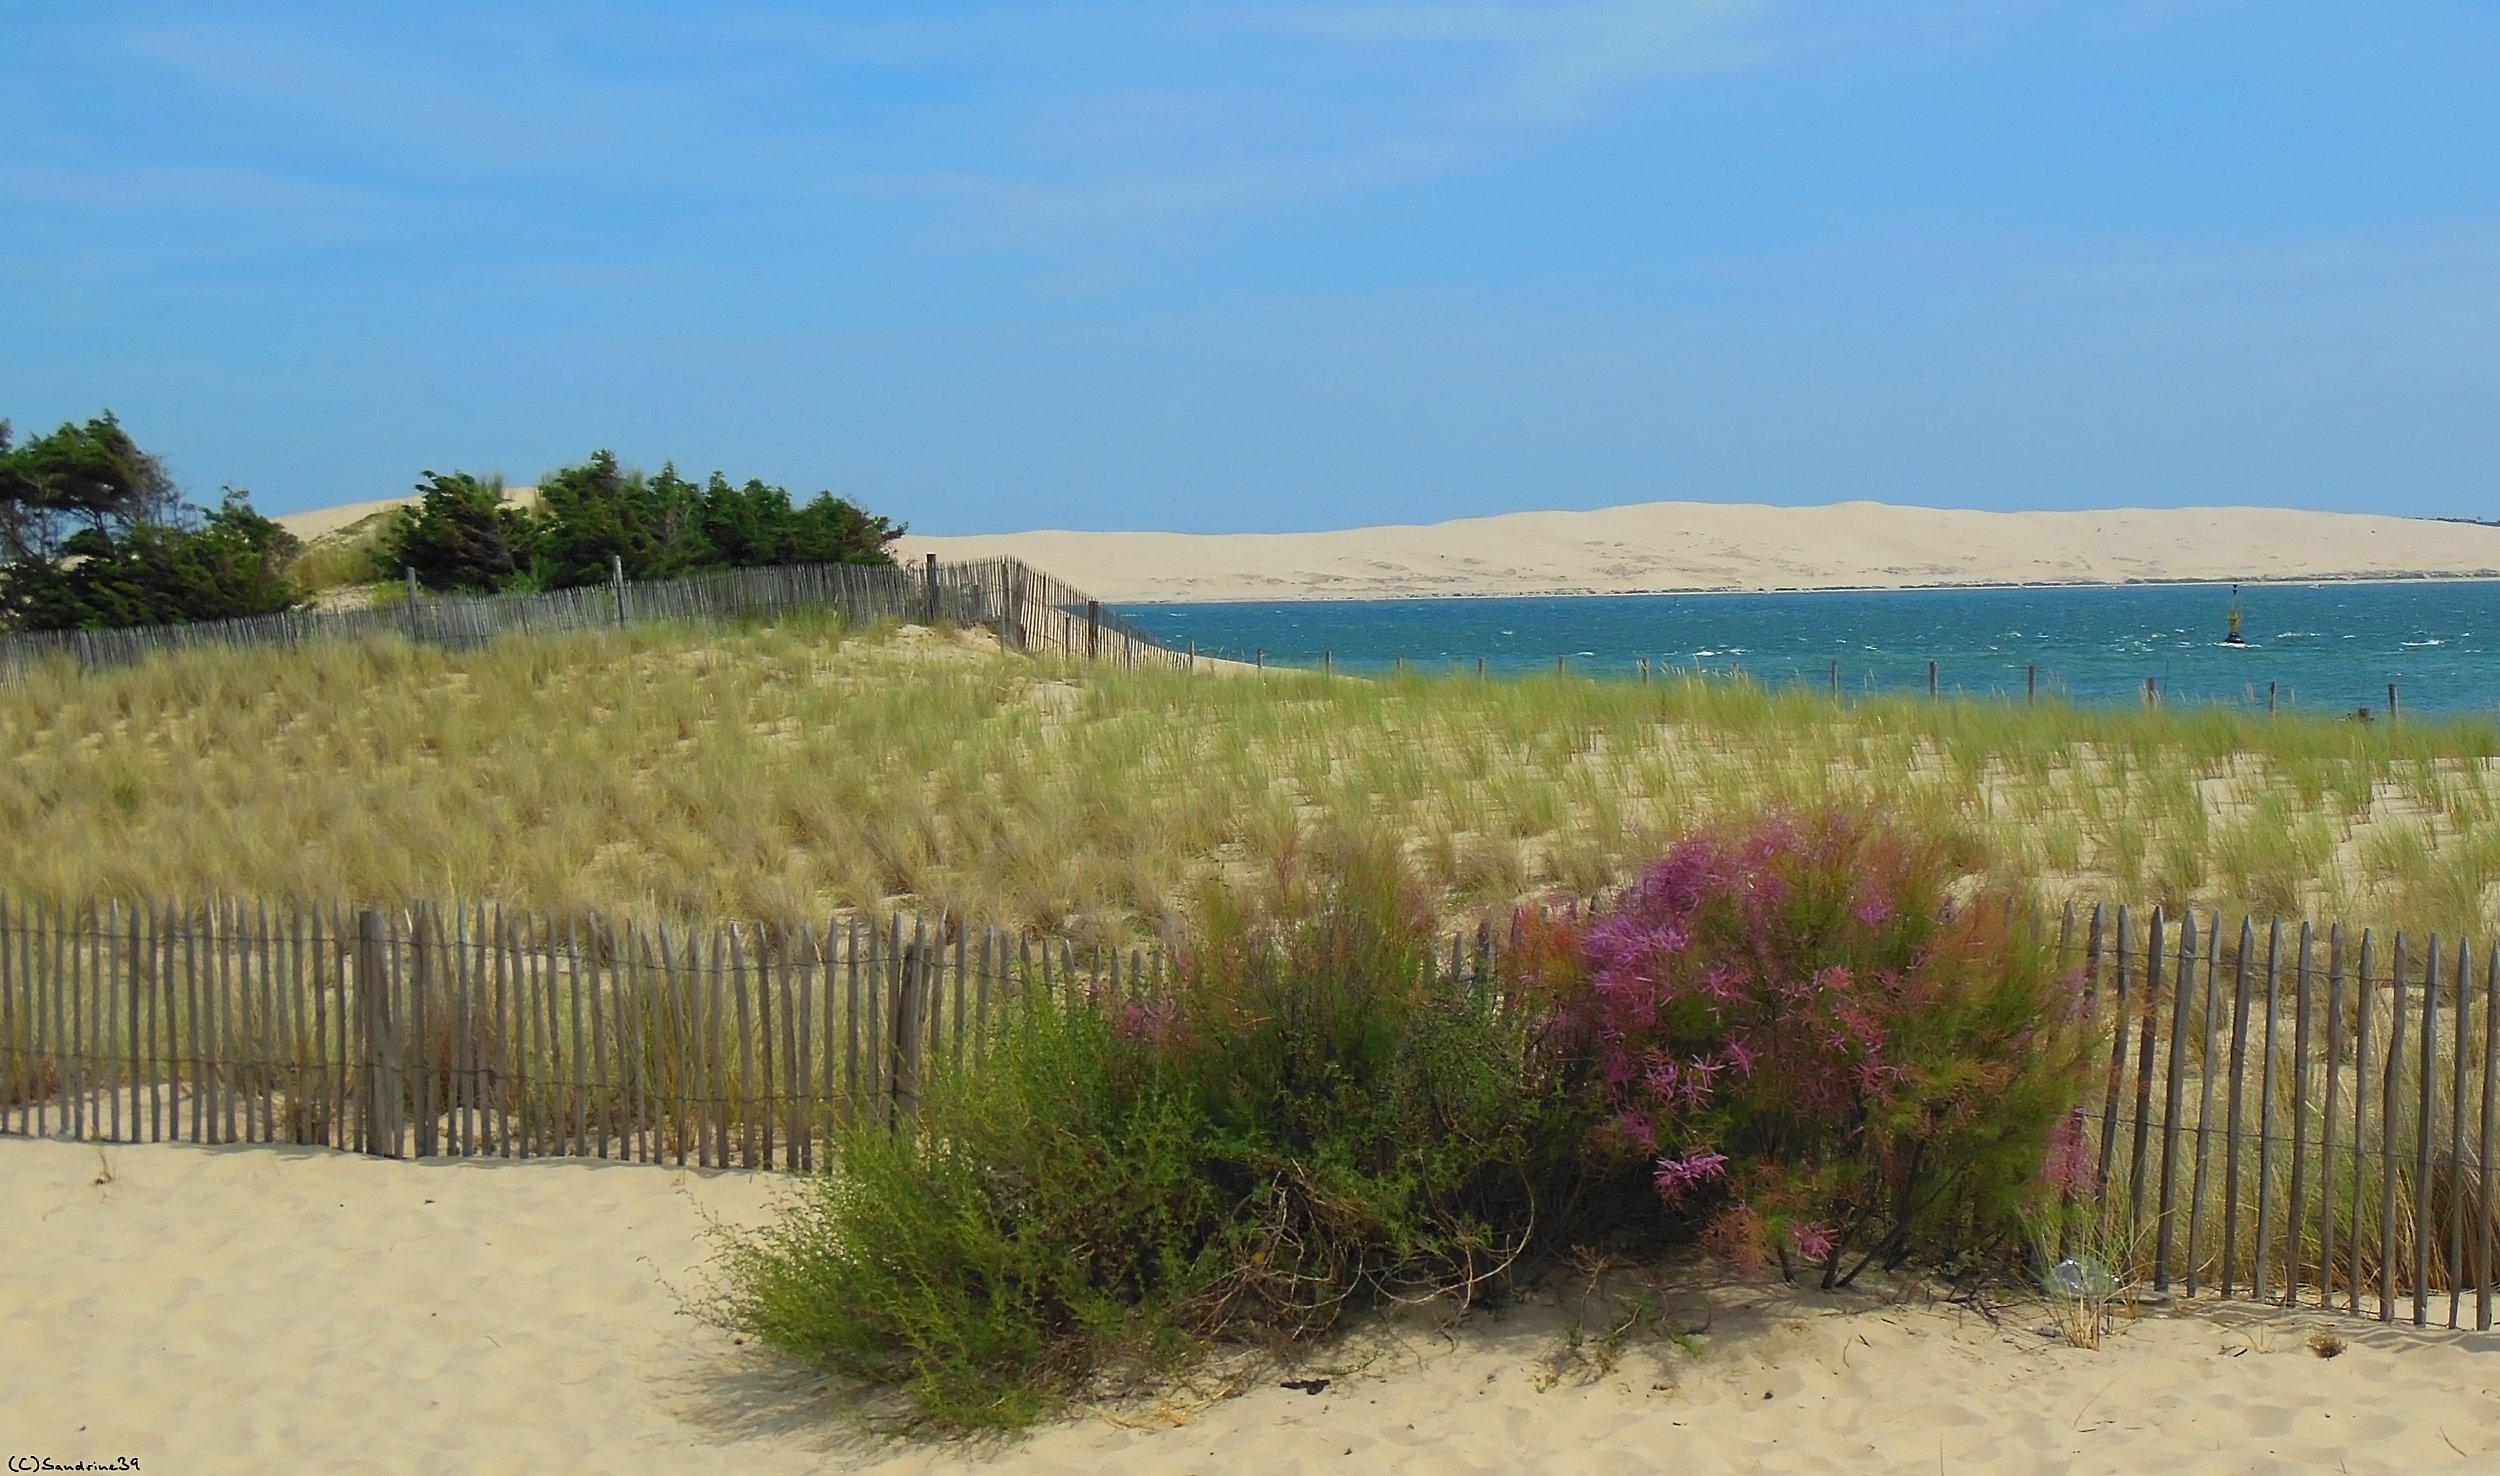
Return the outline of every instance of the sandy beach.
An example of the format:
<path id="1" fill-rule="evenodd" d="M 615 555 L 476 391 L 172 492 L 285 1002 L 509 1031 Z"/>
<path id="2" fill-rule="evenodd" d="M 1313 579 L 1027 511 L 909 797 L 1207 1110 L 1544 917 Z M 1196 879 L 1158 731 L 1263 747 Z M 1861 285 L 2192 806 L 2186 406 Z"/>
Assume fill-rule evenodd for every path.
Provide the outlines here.
<path id="1" fill-rule="evenodd" d="M 905 537 L 897 555 L 952 560 L 1012 555 L 1104 599 L 1127 602 L 1901 588 L 1965 585 L 2500 577 L 2500 528 L 2393 517 L 2246 507 L 1995 513 L 1851 502 L 1819 507 L 1657 502 L 1585 512 L 1527 512 L 1439 523 L 1290 534 L 1225 534 L 1039 531 L 966 537 Z"/>
<path id="2" fill-rule="evenodd" d="M 679 1293 L 700 1285 L 706 1218 L 753 1224 L 777 1192 L 770 1176 L 557 1161 L 390 1163 L 317 1150 L 92 1145 L 0 1139 L 0 1441 L 10 1453 L 96 1461 L 134 1455 L 148 1472 L 538 1472 L 1514 1472 L 2392 1472 L 2489 1470 L 2500 1464 L 2500 1337 L 2403 1329 L 2250 1307 L 2144 1317 L 2089 1352 L 2041 1336 L 2041 1309 L 2016 1307 L 1992 1323 L 1963 1308 L 1829 1297 L 1692 1278 L 1661 1282 L 1670 1319 L 1698 1337 L 1637 1343 L 1605 1374 L 1562 1355 L 1569 1310 L 1550 1296 L 1446 1330 L 1426 1314 L 1368 1328 L 1296 1373 L 1330 1380 L 1317 1395 L 1278 1387 L 1284 1372 L 1080 1413 L 1011 1443 L 909 1443 L 865 1438 L 846 1428 L 816 1382 L 767 1365 L 681 1311 Z M 2319 1360 L 2304 1343 L 2322 1325 L 2350 1339 L 2341 1357 Z"/>

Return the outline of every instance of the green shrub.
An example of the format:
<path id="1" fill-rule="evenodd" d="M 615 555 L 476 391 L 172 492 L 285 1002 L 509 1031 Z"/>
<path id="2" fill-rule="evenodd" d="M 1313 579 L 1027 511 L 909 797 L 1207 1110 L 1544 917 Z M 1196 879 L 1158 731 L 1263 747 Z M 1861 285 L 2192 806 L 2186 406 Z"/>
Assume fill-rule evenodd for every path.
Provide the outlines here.
<path id="1" fill-rule="evenodd" d="M 953 1427 L 1019 1425 L 1102 1379 L 1166 1367 L 1213 1339 L 1301 1340 L 1326 1333 L 1346 1309 L 1382 1298 L 1497 1287 L 1536 1226 L 1540 1199 L 1572 1193 L 1589 1121 L 1558 1105 L 1535 1017 L 1494 981 L 1456 980 L 1433 968 L 1433 924 L 1389 851 L 1354 847 L 1255 912 L 1222 907 L 1165 992 L 1147 998 L 1029 997 L 1003 1028 L 987 1064 L 931 1084 L 916 1132 L 860 1123 L 839 1133 L 832 1171 L 807 1183 L 777 1223 L 727 1240 L 718 1318 L 806 1364 L 899 1392 L 911 1416 Z"/>
<path id="2" fill-rule="evenodd" d="M 1224 1206 L 1198 1171 L 1198 1125 L 1137 1042 L 1121 1038 L 1110 1015 L 1086 1002 L 1033 998 L 1001 1034 L 992 1057 L 977 1074 L 939 1079 L 923 1097 L 920 1131 L 892 1131 L 882 1122 L 855 1123 L 838 1134 L 831 1170 L 804 1183 L 770 1227 L 726 1241 L 721 1320 L 804 1364 L 901 1393 L 912 1418 L 956 1428 L 1021 1426 L 1091 1379 L 1164 1367 L 1192 1345 L 1186 1310 L 1225 1277 Z"/>

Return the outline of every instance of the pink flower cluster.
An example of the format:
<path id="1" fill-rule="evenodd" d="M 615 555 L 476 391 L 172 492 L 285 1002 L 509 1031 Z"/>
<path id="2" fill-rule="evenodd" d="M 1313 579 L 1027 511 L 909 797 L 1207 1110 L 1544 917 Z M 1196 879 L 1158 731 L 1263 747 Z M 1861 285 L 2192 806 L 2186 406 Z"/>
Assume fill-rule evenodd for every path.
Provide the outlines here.
<path id="1" fill-rule="evenodd" d="M 1682 1157 L 1659 1157 L 1655 1165 L 1655 1182 L 1661 1196 L 1671 1204 L 1681 1199 L 1692 1186 L 1708 1179 L 1723 1177 L 1727 1159 L 1724 1154 L 1705 1151 L 1688 1154 Z"/>

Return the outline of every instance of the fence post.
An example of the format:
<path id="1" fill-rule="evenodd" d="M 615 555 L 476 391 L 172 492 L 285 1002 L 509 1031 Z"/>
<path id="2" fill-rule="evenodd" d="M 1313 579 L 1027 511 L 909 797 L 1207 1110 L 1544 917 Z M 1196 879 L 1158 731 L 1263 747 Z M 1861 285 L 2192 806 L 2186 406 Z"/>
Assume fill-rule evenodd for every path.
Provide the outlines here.
<path id="1" fill-rule="evenodd" d="M 621 555 L 611 554 L 611 586 L 617 625 L 621 628 L 627 624 L 625 586 Z"/>
<path id="2" fill-rule="evenodd" d="M 1101 615 L 1101 601 L 1089 598 L 1087 602 L 1087 641 L 1086 654 L 1089 661 L 1099 658 Z"/>
<path id="3" fill-rule="evenodd" d="M 2037 679 L 2037 669 L 2035 664 L 2027 664 L 2026 673 L 2026 704 L 2036 703 Z"/>
<path id="4" fill-rule="evenodd" d="M 405 567 L 404 572 L 407 594 L 409 637 L 413 645 L 419 640 L 419 583 L 414 567 Z"/>
<path id="5" fill-rule="evenodd" d="M 1927 693 L 1931 700 L 1937 697 L 1939 676 L 1938 669 L 1938 662 L 1931 659 L 1927 664 Z"/>
<path id="6" fill-rule="evenodd" d="M 906 1126 L 916 1122 L 926 1022 L 932 950 L 925 936 L 926 923 L 916 924 L 914 940 L 905 947 L 898 975 L 890 1048 L 891 1125 Z"/>
<path id="7" fill-rule="evenodd" d="M 358 912 L 355 960 L 355 981 L 359 1022 L 358 1089 L 362 1135 L 368 1155 L 401 1157 L 399 1109 L 402 1088 L 397 1067 L 393 1001 L 388 968 L 389 945 L 384 916 L 378 909 L 366 908 Z"/>
<path id="8" fill-rule="evenodd" d="M 938 557 L 933 551 L 925 556 L 925 573 L 927 624 L 934 628 L 939 622 L 941 613 L 938 574 Z"/>
<path id="9" fill-rule="evenodd" d="M 2387 684 L 2387 713 L 2390 721 L 2395 720 L 2399 713 L 2399 693 L 2398 684 L 2392 681 Z"/>

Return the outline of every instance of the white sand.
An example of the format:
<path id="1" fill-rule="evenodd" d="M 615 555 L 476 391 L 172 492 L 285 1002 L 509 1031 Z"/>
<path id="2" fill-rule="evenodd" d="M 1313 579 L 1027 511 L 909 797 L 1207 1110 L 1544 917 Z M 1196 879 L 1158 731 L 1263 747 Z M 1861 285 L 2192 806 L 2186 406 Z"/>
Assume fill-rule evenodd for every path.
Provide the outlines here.
<path id="1" fill-rule="evenodd" d="M 965 537 L 906 537 L 896 549 L 910 559 L 932 551 L 949 560 L 1012 555 L 1104 600 L 1157 601 L 1921 587 L 1974 584 L 2500 577 L 2500 528 L 2391 517 L 2243 507 L 2006 513 L 1942 510 L 1859 502 L 1817 507 L 1659 502 L 1587 512 L 1531 512 L 1434 524 L 1281 535 L 1045 531 Z"/>
<path id="2" fill-rule="evenodd" d="M 1147 1404 L 1085 1414 L 1008 1445 L 867 1443 L 826 1416 L 826 1394 L 680 1314 L 670 1288 L 695 1284 L 704 1212 L 752 1223 L 774 1192 L 770 1178 L 564 1162 L 392 1164 L 321 1151 L 160 1145 L 106 1149 L 115 1177 L 100 1185 L 95 1147 L 0 1139 L 0 1447 L 64 1461 L 134 1455 L 151 1472 L 795 1472 L 821 1470 L 1173 1473 L 1786 1471 L 1843 1472 L 2394 1472 L 2500 1469 L 2500 1338 L 2340 1324 L 2351 1350 L 2322 1362 L 2301 1345 L 2321 1317 L 2257 1312 L 2146 1319 L 2091 1353 L 1946 1308 L 1896 1308 L 1772 1291 L 1671 1290 L 1674 1317 L 1713 1324 L 1700 1353 L 1643 1343 L 1604 1378 L 1554 1377 L 1561 1312 L 1534 1305 L 1442 1335 L 1425 1321 L 1359 1338 L 1330 1356 L 1364 1363 L 1317 1396 L 1284 1390 L 1266 1373 L 1239 1397 L 1184 1410 L 1177 1429 Z"/>

